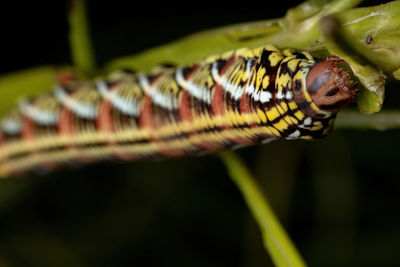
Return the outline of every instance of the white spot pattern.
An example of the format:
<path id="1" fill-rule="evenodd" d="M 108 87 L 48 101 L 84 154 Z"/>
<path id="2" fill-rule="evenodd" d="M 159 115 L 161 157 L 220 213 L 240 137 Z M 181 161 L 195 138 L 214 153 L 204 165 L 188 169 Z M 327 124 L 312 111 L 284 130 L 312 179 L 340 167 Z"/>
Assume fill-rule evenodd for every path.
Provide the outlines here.
<path id="1" fill-rule="evenodd" d="M 209 104 L 211 104 L 211 91 L 207 88 L 193 84 L 190 80 L 188 81 L 184 78 L 182 69 L 180 68 L 176 71 L 175 75 L 176 81 L 180 87 L 185 88 L 190 94 L 192 96 Z"/>
<path id="2" fill-rule="evenodd" d="M 288 139 L 295 138 L 299 137 L 301 134 L 302 133 L 298 130 L 297 130 L 293 132 L 289 135 L 288 134 Z"/>
<path id="3" fill-rule="evenodd" d="M 133 116 L 138 117 L 140 113 L 140 106 L 138 102 L 136 100 L 132 99 L 127 99 L 123 98 L 117 94 L 115 90 L 109 90 L 107 84 L 103 81 L 97 81 L 96 83 L 96 87 L 102 96 L 106 99 L 110 101 L 110 102 L 113 106 L 124 114 L 131 116 Z"/>
<path id="4" fill-rule="evenodd" d="M 58 113 L 39 109 L 28 102 L 26 101 L 21 101 L 19 105 L 19 109 L 22 114 L 27 117 L 31 119 L 36 123 L 38 124 L 47 126 L 56 125 L 58 122 L 59 116 L 58 118 Z"/>
<path id="5" fill-rule="evenodd" d="M 268 91 L 261 91 L 260 94 L 260 101 L 261 103 L 265 103 L 269 102 L 272 97 L 272 94 Z"/>
<path id="6" fill-rule="evenodd" d="M 74 99 L 61 87 L 56 87 L 54 90 L 54 95 L 58 101 L 60 101 L 62 104 L 75 113 L 79 116 L 86 119 L 90 119 L 92 120 L 97 118 L 97 107 L 92 105 L 88 105 L 80 102 Z"/>
<path id="7" fill-rule="evenodd" d="M 144 92 L 148 94 L 152 99 L 153 102 L 158 105 L 167 109 L 172 110 L 177 109 L 179 106 L 178 99 L 173 95 L 168 94 L 164 94 L 158 91 L 156 87 L 150 85 L 149 79 L 144 75 L 140 75 L 138 79 L 139 79 L 139 85 L 143 88 Z"/>
<path id="8" fill-rule="evenodd" d="M 311 125 L 312 123 L 312 118 L 311 117 L 307 117 L 304 121 L 303 124 L 307 126 Z"/>
<path id="9" fill-rule="evenodd" d="M 7 118 L 6 118 L 1 121 L 1 125 L 2 129 L 6 134 L 13 135 L 20 133 L 20 132 L 22 128 L 21 121 L 17 119 Z"/>
<path id="10" fill-rule="evenodd" d="M 224 88 L 224 90 L 230 93 L 232 98 L 235 100 L 239 100 L 241 97 L 243 93 L 243 88 L 239 85 L 235 85 L 229 82 L 224 75 L 222 78 L 219 74 L 219 72 L 217 68 L 217 64 L 215 61 L 212 66 L 212 69 L 211 73 L 214 80 Z"/>

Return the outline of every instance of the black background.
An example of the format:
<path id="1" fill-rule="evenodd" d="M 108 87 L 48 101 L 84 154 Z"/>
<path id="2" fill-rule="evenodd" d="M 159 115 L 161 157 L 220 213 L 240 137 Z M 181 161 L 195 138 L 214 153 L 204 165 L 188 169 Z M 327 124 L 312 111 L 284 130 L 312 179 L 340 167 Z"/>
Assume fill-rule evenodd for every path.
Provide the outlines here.
<path id="1" fill-rule="evenodd" d="M 264 252 L 259 231 L 236 188 L 229 179 L 223 166 L 214 155 L 159 162 L 105 163 L 43 175 L 0 181 L 0 266 L 108 266 L 267 266 L 271 263 L 268 255 Z M 306 260 L 312 266 L 396 266 L 400 264 L 400 233 L 399 200 L 400 186 L 398 166 L 399 151 L 398 130 L 379 132 L 375 131 L 349 130 L 335 132 L 325 140 L 313 142 L 281 141 L 262 146 L 243 149 L 238 152 L 259 179 L 286 228 Z M 148 48 L 166 43 L 196 31 L 236 23 L 283 16 L 287 9 L 300 1 L 279 1 L 278 6 L 273 6 L 269 1 L 236 3 L 188 2 L 184 4 L 143 2 L 115 0 L 111 1 L 94 1 L 89 1 L 89 16 L 98 64 L 102 65 L 117 57 L 136 53 Z M 0 20 L 1 34 L 0 48 L 1 53 L 0 74 L 47 64 L 63 65 L 71 63 L 68 41 L 67 3 L 63 1 L 27 1 L 2 3 Z M 388 87 L 386 107 L 397 107 L 396 83 Z M 366 1 L 365 5 L 381 3 L 378 1 Z"/>

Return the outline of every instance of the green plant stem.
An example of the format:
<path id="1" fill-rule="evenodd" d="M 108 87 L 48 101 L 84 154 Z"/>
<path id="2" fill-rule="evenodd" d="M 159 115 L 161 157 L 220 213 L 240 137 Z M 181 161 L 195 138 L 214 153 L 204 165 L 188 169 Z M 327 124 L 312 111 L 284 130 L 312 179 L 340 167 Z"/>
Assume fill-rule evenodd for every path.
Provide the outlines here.
<path id="1" fill-rule="evenodd" d="M 370 129 L 379 130 L 400 129 L 400 110 L 386 110 L 370 115 L 362 114 L 357 111 L 349 111 L 345 110 L 338 113 L 338 115 L 335 124 L 335 129 Z"/>
<path id="2" fill-rule="evenodd" d="M 95 72 L 96 67 L 95 64 L 95 59 L 92 46 L 86 12 L 86 0 L 71 0 L 71 7 L 68 15 L 70 30 L 69 34 L 70 46 L 74 64 L 78 69 L 86 78 L 92 76 Z"/>
<path id="3" fill-rule="evenodd" d="M 307 266 L 278 220 L 271 208 L 267 200 L 256 181 L 252 175 L 237 155 L 231 151 L 218 153 L 221 159 L 225 165 L 231 178 L 241 192 L 249 208 L 261 230 L 265 248 L 266 248 L 276 266 L 282 267 L 295 266 Z"/>

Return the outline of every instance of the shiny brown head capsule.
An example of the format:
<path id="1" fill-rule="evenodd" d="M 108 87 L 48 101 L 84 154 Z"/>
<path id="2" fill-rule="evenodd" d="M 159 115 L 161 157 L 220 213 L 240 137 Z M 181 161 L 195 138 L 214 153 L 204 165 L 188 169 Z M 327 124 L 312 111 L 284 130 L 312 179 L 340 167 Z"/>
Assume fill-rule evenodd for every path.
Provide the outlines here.
<path id="1" fill-rule="evenodd" d="M 357 90 L 356 87 L 357 84 L 351 81 L 349 73 L 336 65 L 339 62 L 344 61 L 337 57 L 328 57 L 323 59 L 313 67 L 311 69 L 306 80 L 307 90 L 313 101 L 321 110 L 328 111 L 334 111 L 339 110 L 353 101 Z"/>

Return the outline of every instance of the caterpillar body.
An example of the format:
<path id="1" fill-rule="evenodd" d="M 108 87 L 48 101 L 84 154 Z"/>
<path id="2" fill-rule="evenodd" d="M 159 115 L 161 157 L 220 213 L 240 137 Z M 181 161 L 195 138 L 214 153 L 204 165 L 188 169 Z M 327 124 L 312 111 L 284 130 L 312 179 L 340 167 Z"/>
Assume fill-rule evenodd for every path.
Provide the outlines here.
<path id="1" fill-rule="evenodd" d="M 356 90 L 347 72 L 335 64 L 341 60 L 335 56 L 316 60 L 308 53 L 290 49 L 280 50 L 271 45 L 252 49 L 243 48 L 217 56 L 211 56 L 191 66 L 169 67 L 159 67 L 148 73 L 132 73 L 128 71 L 116 71 L 103 78 L 90 81 L 70 81 L 57 87 L 51 92 L 19 103 L 18 107 L 1 120 L 0 151 L 0 175 L 15 175 L 28 170 L 50 170 L 71 161 L 86 162 L 108 159 L 134 160 L 152 157 L 175 157 L 233 148 L 239 146 L 264 143 L 277 138 L 296 139 L 311 139 L 323 137 L 331 131 L 336 112 L 353 100 Z"/>

